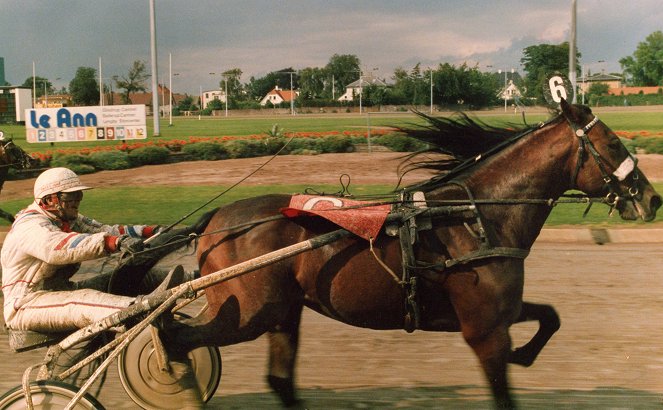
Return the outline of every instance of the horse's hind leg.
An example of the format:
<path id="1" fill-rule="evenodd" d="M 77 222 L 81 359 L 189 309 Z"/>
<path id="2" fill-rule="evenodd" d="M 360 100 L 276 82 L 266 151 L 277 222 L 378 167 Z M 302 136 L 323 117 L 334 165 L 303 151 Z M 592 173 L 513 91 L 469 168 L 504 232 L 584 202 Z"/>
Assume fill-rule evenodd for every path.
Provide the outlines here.
<path id="1" fill-rule="evenodd" d="M 557 313 L 553 307 L 549 305 L 529 303 L 523 301 L 521 313 L 516 323 L 535 320 L 539 321 L 539 329 L 529 342 L 522 346 L 513 350 L 509 358 L 509 362 L 527 367 L 533 364 L 538 355 L 552 336 L 560 327 L 560 319 Z"/>
<path id="2" fill-rule="evenodd" d="M 303 305 L 293 305 L 284 321 L 268 332 L 269 344 L 269 369 L 267 380 L 271 388 L 280 398 L 284 406 L 289 407 L 299 404 L 296 394 L 294 382 L 294 372 L 299 339 L 299 329 Z"/>

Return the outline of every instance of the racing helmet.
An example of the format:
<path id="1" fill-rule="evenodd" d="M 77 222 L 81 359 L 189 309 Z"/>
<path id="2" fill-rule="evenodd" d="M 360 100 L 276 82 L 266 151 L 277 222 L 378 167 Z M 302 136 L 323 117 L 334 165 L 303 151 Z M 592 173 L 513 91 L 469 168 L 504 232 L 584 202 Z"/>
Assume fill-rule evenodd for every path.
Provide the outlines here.
<path id="1" fill-rule="evenodd" d="M 62 192 L 70 192 L 82 190 L 93 189 L 82 184 L 78 175 L 68 168 L 60 167 L 55 167 L 47 170 L 41 173 L 37 178 L 34 185 L 34 198 L 38 201 L 51 194 Z"/>

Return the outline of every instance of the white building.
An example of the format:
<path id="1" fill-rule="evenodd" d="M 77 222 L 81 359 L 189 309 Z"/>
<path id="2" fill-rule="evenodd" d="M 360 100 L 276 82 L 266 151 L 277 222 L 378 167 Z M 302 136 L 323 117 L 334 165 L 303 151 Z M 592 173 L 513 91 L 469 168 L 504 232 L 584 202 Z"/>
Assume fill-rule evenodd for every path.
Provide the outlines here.
<path id="1" fill-rule="evenodd" d="M 227 100 L 224 91 L 220 90 L 211 90 L 207 91 L 203 91 L 201 97 L 202 101 L 202 109 L 207 108 L 208 103 L 214 100 L 218 100 L 222 103 L 225 104 Z"/>
<path id="2" fill-rule="evenodd" d="M 370 85 L 374 85 L 382 87 L 386 87 L 387 86 L 386 82 L 378 78 L 371 75 L 366 75 L 346 86 L 346 92 L 336 100 L 341 101 L 353 101 L 355 97 L 357 97 L 363 92 L 363 88 Z"/>
<path id="3" fill-rule="evenodd" d="M 299 91 L 285 90 L 281 89 L 277 86 L 274 88 L 261 99 L 260 104 L 261 106 L 265 106 L 269 103 L 275 106 L 281 103 L 286 102 L 290 102 L 294 99 L 296 99 L 299 94 Z"/>

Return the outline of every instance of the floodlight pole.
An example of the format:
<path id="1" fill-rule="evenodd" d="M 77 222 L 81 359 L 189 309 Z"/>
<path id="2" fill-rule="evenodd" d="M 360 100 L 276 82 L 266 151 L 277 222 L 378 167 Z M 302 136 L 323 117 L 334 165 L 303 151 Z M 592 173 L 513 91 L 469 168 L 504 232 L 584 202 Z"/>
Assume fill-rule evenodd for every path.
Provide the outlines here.
<path id="1" fill-rule="evenodd" d="M 156 33 L 155 10 L 155 4 L 154 0 L 149 0 L 150 14 L 150 35 L 151 57 L 152 100 L 153 106 L 153 129 L 154 127 L 153 136 L 160 136 L 159 111 L 158 86 L 157 54 Z"/>

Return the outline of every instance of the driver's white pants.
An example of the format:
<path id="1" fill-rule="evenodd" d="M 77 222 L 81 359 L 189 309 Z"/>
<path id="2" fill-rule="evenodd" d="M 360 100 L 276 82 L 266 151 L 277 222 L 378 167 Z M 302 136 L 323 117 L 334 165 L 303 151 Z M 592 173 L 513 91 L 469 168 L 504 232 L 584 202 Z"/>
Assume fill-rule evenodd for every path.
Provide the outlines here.
<path id="1" fill-rule="evenodd" d="M 61 332 L 79 329 L 104 318 L 122 309 L 127 307 L 135 301 L 135 297 L 118 296 L 91 289 L 77 289 L 79 290 L 53 291 L 43 291 L 35 292 L 30 300 L 20 306 L 7 325 L 10 329 L 21 330 L 30 330 L 38 332 Z"/>

